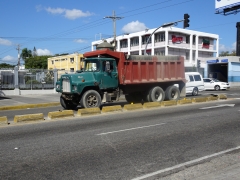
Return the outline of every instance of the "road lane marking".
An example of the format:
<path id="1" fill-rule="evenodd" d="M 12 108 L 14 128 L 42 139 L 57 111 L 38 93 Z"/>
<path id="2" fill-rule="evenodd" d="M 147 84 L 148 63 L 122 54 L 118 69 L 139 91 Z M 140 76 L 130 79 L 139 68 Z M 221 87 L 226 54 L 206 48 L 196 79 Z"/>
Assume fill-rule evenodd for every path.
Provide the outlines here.
<path id="1" fill-rule="evenodd" d="M 128 131 L 140 129 L 152 127 L 160 126 L 165 124 L 166 123 L 163 123 L 159 124 L 151 125 L 147 126 L 143 126 L 134 128 L 126 129 L 115 131 L 103 133 L 97 134 L 95 135 L 103 135 L 116 133 Z"/>
<path id="2" fill-rule="evenodd" d="M 212 154 L 212 155 L 205 156 L 194 160 L 179 164 L 165 169 L 161 170 L 151 173 L 138 177 L 137 177 L 131 180 L 141 180 L 147 178 L 163 173 L 174 170 L 174 169 L 183 168 L 184 166 L 188 166 L 192 164 L 198 163 L 204 160 L 208 160 L 207 159 L 216 157 L 233 151 L 238 150 L 240 149 L 240 146 L 237 146 L 239 147 L 229 149 L 227 150 Z"/>
<path id="3" fill-rule="evenodd" d="M 220 104 L 222 105 L 213 106 L 200 108 L 198 109 L 209 109 L 222 107 L 226 107 L 226 106 L 230 107 L 234 107 L 236 105 L 234 104 Z"/>

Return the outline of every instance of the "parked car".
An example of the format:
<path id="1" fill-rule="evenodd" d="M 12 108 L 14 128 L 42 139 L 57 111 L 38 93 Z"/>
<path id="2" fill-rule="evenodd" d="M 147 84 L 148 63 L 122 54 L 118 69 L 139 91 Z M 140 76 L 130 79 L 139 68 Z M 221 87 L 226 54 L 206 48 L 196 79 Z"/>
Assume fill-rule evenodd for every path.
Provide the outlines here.
<path id="1" fill-rule="evenodd" d="M 187 72 L 185 73 L 186 83 L 186 94 L 190 94 L 194 96 L 197 96 L 199 92 L 203 91 L 205 90 L 204 85 L 203 79 L 200 73 L 196 72 Z"/>
<path id="2" fill-rule="evenodd" d="M 229 83 L 225 82 L 222 82 L 217 79 L 213 78 L 203 78 L 205 89 L 206 90 L 217 90 L 215 91 L 221 90 L 225 90 L 230 89 L 230 87 Z"/>

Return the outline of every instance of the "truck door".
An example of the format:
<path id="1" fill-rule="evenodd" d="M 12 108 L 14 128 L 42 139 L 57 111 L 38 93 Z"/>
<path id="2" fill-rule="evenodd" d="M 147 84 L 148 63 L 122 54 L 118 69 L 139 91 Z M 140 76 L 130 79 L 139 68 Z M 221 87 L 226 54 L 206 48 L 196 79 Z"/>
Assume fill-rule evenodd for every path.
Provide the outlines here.
<path id="1" fill-rule="evenodd" d="M 103 89 L 116 88 L 118 87 L 118 72 L 116 66 L 116 62 L 114 61 L 102 61 L 102 70 L 103 74 L 102 78 L 102 82 L 101 84 Z"/>

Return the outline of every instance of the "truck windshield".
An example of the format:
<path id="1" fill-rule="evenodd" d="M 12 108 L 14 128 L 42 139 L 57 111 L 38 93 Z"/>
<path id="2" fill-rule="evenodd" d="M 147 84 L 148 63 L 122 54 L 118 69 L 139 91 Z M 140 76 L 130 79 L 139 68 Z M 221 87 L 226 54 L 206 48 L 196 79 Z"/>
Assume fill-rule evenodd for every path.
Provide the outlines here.
<path id="1" fill-rule="evenodd" d="M 96 61 L 85 61 L 85 71 L 99 71 L 100 67 L 100 65 L 99 61 L 95 60 Z"/>

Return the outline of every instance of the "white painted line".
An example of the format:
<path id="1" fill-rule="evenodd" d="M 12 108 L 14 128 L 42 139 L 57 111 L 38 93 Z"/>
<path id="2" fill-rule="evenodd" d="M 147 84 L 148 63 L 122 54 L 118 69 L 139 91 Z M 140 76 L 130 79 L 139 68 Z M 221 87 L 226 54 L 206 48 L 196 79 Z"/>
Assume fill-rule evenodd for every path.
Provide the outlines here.
<path id="1" fill-rule="evenodd" d="M 194 160 L 183 163 L 172 167 L 161 170 L 151 173 L 145 175 L 132 179 L 133 180 L 140 180 L 154 176 L 165 172 L 173 170 L 179 168 L 189 165 L 194 164 L 192 163 L 197 163 L 203 160 L 204 160 L 218 156 L 223 154 L 228 153 L 232 151 L 240 149 L 240 146 L 237 146 L 239 147 L 229 149 L 227 150 L 212 154 L 212 155 L 205 156 Z"/>
<path id="2" fill-rule="evenodd" d="M 111 134 L 115 133 L 128 131 L 133 130 L 146 128 L 160 126 L 160 125 L 164 125 L 166 123 L 160 123 L 162 124 L 157 124 L 153 125 L 145 126 L 133 128 L 120 130 L 116 131 L 109 132 L 97 134 L 95 135 L 102 135 Z"/>
<path id="3" fill-rule="evenodd" d="M 234 104 L 223 104 L 221 105 L 213 106 L 201 108 L 198 109 L 208 109 L 222 107 L 226 107 L 226 106 L 230 107 L 234 107 L 236 105 Z"/>

